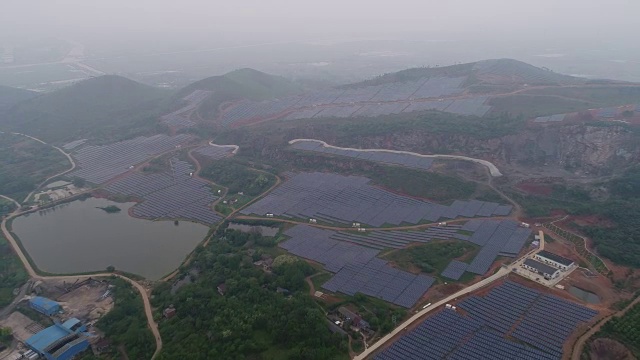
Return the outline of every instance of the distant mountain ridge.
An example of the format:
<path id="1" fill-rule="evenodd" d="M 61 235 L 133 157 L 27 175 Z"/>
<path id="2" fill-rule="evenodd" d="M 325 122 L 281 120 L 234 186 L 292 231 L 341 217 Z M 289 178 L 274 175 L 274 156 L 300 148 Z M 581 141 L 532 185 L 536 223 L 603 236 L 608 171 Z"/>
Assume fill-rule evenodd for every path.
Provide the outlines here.
<path id="1" fill-rule="evenodd" d="M 58 142 L 92 136 L 109 137 L 113 136 L 118 137 L 117 132 L 125 133 L 134 129 L 148 126 L 140 123 L 155 118 L 165 107 L 164 101 L 169 97 L 170 93 L 164 90 L 141 84 L 120 76 L 108 75 L 82 81 L 65 88 L 33 97 L 17 103 L 5 111 L 5 116 L 0 121 L 0 127 L 14 131 L 23 132 L 43 139 L 49 142 Z"/>
<path id="2" fill-rule="evenodd" d="M 491 59 L 474 62 L 440 67 L 429 67 L 413 68 L 382 75 L 366 81 L 347 85 L 347 87 L 354 87 L 384 84 L 394 82 L 402 82 L 416 80 L 421 78 L 440 77 L 456 77 L 465 76 L 469 77 L 468 85 L 483 83 L 496 84 L 517 84 L 540 85 L 566 85 L 587 83 L 586 79 L 560 74 L 513 59 Z"/>
<path id="3" fill-rule="evenodd" d="M 204 100 L 199 109 L 202 117 L 208 118 L 215 117 L 219 109 L 220 105 L 226 102 L 242 99 L 258 101 L 266 100 L 298 94 L 303 90 L 300 86 L 290 81 L 283 77 L 267 74 L 250 68 L 244 68 L 219 76 L 213 76 L 198 81 L 180 90 L 174 97 L 178 99 L 182 99 L 197 90 L 211 91 L 212 93 L 208 98 Z"/>

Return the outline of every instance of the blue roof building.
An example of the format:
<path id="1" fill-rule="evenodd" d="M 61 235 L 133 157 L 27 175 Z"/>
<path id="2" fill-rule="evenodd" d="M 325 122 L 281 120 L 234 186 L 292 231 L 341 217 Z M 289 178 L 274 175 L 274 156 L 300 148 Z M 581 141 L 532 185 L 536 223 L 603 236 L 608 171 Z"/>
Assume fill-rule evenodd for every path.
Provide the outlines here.
<path id="1" fill-rule="evenodd" d="M 86 332 L 87 330 L 86 326 L 80 322 L 80 320 L 76 318 L 70 318 L 62 324 L 62 326 L 74 332 Z"/>
<path id="2" fill-rule="evenodd" d="M 25 343 L 28 347 L 48 360 L 69 360 L 89 347 L 89 343 L 88 338 L 79 332 L 70 330 L 62 324 L 57 323 L 31 336 Z M 76 326 L 80 323 L 73 321 L 73 326 Z M 64 323 L 69 323 L 69 321 L 78 319 L 72 319 Z"/>
<path id="3" fill-rule="evenodd" d="M 62 311 L 61 305 L 56 302 L 47 298 L 36 296 L 29 300 L 30 307 L 43 314 L 49 316 L 51 316 Z"/>

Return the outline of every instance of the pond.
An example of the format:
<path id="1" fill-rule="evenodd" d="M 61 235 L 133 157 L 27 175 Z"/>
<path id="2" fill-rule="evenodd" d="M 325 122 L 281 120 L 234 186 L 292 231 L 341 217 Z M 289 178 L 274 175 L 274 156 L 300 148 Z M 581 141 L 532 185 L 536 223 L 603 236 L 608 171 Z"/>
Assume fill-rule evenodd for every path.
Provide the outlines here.
<path id="1" fill-rule="evenodd" d="M 111 265 L 120 270 L 136 274 L 152 280 L 156 280 L 176 269 L 190 252 L 205 238 L 209 228 L 199 224 L 182 221 L 177 225 L 172 221 L 154 221 L 138 219 L 128 216 L 128 210 L 136 203 L 118 203 L 105 199 L 87 198 L 19 217 L 13 220 L 13 232 L 18 235 L 24 247 L 39 269 L 47 272 L 59 274 L 104 270 Z M 113 205 L 123 210 L 115 213 L 107 213 L 99 207 L 107 207 Z"/>
<path id="2" fill-rule="evenodd" d="M 577 287 L 572 286 L 568 288 L 569 293 L 588 303 L 592 304 L 596 304 L 600 303 L 600 299 L 599 296 L 594 293 L 585 290 Z"/>
<path id="3" fill-rule="evenodd" d="M 63 186 L 70 185 L 71 183 L 67 181 L 63 181 L 59 180 L 60 181 L 55 181 L 51 183 L 46 185 L 45 188 L 50 189 Z"/>

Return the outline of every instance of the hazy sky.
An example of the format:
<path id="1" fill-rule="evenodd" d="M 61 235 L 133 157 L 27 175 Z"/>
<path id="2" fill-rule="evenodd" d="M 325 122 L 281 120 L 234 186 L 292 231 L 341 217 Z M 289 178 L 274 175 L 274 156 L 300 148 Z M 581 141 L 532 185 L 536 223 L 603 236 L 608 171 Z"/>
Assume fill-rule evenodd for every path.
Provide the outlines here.
<path id="1" fill-rule="evenodd" d="M 516 35 L 541 37 L 606 35 L 611 36 L 635 35 L 639 29 L 640 0 L 634 0 L 412 0 L 209 0 L 0 0 L 0 36 L 30 35 L 83 36 L 96 33 L 102 35 L 154 33 L 206 33 L 215 38 L 232 38 L 240 34 L 255 34 L 263 36 L 279 36 L 283 39 L 300 39 L 306 36 L 340 35 L 351 36 L 390 34 L 413 31 L 443 32 L 487 36 L 501 36 Z"/>

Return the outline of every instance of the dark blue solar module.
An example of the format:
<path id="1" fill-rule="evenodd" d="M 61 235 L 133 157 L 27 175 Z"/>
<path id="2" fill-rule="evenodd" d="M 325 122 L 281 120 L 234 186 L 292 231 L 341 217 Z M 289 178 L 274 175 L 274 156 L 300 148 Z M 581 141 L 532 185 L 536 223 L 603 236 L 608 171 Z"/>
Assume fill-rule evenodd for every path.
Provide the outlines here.
<path id="1" fill-rule="evenodd" d="M 430 276 L 416 275 L 396 269 L 390 266 L 383 260 L 376 257 L 379 251 L 367 247 L 335 240 L 336 232 L 315 228 L 303 225 L 298 225 L 286 231 L 285 235 L 290 236 L 290 239 L 279 244 L 279 246 L 294 254 L 320 263 L 329 271 L 337 273 L 328 281 L 321 286 L 327 290 L 352 295 L 359 293 L 382 299 L 400 306 L 408 308 L 412 307 L 436 280 Z"/>
<path id="2" fill-rule="evenodd" d="M 221 159 L 229 155 L 233 152 L 233 148 L 225 146 L 211 145 L 205 145 L 207 146 L 202 146 L 196 149 L 195 152 L 202 155 L 207 157 L 213 160 Z"/>
<path id="3" fill-rule="evenodd" d="M 534 290 L 513 282 L 507 281 L 483 296 L 471 296 L 457 305 L 459 310 L 443 309 L 430 316 L 415 329 L 406 333 L 389 347 L 375 356 L 375 360 L 432 359 L 454 359 L 458 360 L 477 359 L 503 359 L 559 360 L 562 356 L 562 345 L 578 326 L 593 319 L 597 312 L 583 306 Z"/>
<path id="4" fill-rule="evenodd" d="M 403 223 L 414 224 L 424 220 L 434 222 L 442 218 L 452 219 L 462 216 L 479 216 L 478 211 L 486 212 L 485 204 L 492 208 L 494 204 L 478 201 L 457 201 L 450 206 L 435 204 L 400 195 L 372 186 L 368 178 L 357 176 L 344 176 L 333 173 L 293 173 L 288 180 L 268 195 L 242 210 L 240 213 L 262 215 L 270 212 L 276 216 L 288 216 L 298 218 L 316 218 L 346 224 L 353 222 L 358 222 L 366 226 L 380 227 L 385 224 L 399 225 Z M 512 209 L 512 205 L 499 205 L 491 215 L 496 216 L 508 215 Z"/>
<path id="5" fill-rule="evenodd" d="M 255 101 L 242 101 L 223 111 L 218 120 L 219 124 L 226 126 L 241 124 L 248 121 L 264 119 L 283 119 L 287 120 L 308 119 L 362 117 L 373 117 L 417 111 L 436 110 L 466 115 L 483 116 L 492 108 L 485 104 L 488 96 L 468 96 L 462 99 L 450 100 L 441 97 L 459 94 L 466 77 L 435 77 L 419 79 L 414 81 L 399 82 L 345 89 L 328 89 L 285 98 L 259 102 Z M 174 118 L 181 116 L 188 121 L 187 115 L 191 114 L 191 104 L 165 117 Z"/>
<path id="6" fill-rule="evenodd" d="M 133 214 L 139 217 L 155 220 L 160 219 L 182 219 L 194 221 L 209 225 L 219 222 L 223 218 L 211 209 L 209 205 L 218 198 L 211 190 L 206 182 L 190 176 L 194 169 L 188 163 L 174 159 L 170 161 L 172 168 L 170 172 L 150 174 L 131 173 L 104 188 L 109 192 L 126 196 L 133 196 L 144 200 L 133 207 Z"/>
<path id="7" fill-rule="evenodd" d="M 175 136 L 160 135 L 156 135 L 149 137 L 140 137 L 133 139 L 107 145 L 95 146 L 86 146 L 77 151 L 74 156 L 76 158 L 79 169 L 69 174 L 71 176 L 76 176 L 96 184 L 101 184 L 117 176 L 129 171 L 130 167 L 146 160 L 155 155 L 166 152 L 190 141 L 192 136 L 184 134 L 180 134 Z"/>
<path id="8" fill-rule="evenodd" d="M 169 126 L 177 128 L 186 128 L 195 126 L 197 124 L 189 118 L 193 112 L 212 92 L 203 90 L 196 90 L 182 99 L 185 103 L 183 107 L 171 113 L 162 116 L 162 122 Z"/>
<path id="9" fill-rule="evenodd" d="M 441 276 L 454 280 L 459 280 L 462 275 L 463 275 L 467 268 L 468 264 L 457 260 L 452 260 L 445 269 L 441 272 Z"/>

